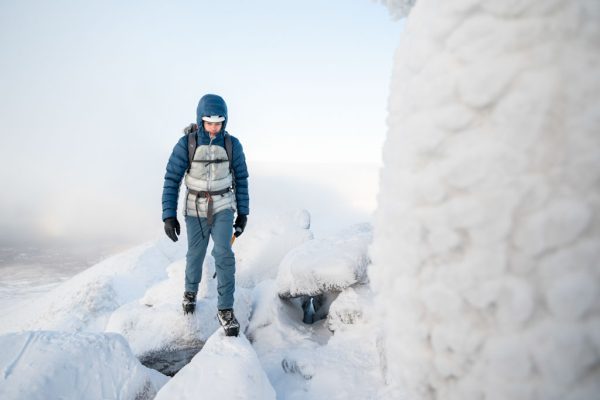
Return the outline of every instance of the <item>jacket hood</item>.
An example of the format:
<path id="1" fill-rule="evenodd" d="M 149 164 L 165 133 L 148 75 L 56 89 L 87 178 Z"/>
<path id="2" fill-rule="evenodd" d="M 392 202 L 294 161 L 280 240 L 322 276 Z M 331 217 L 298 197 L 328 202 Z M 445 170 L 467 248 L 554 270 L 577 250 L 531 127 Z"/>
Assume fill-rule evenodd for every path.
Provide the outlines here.
<path id="1" fill-rule="evenodd" d="M 223 98 L 217 95 L 211 94 L 205 94 L 200 100 L 197 107 L 197 123 L 201 130 L 204 131 L 202 117 L 204 116 L 219 115 L 224 117 L 225 119 L 222 126 L 221 132 L 224 132 L 228 119 L 227 110 L 227 106 Z"/>

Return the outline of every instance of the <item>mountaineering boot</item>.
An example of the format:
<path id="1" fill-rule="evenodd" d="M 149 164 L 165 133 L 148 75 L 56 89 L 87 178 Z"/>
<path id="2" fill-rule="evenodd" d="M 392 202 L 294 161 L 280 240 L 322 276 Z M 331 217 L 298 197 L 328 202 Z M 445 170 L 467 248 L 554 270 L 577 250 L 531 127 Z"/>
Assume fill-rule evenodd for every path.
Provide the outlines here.
<path id="1" fill-rule="evenodd" d="M 194 313 L 196 304 L 196 292 L 187 292 L 187 290 L 184 294 L 182 304 L 184 314 L 193 313 Z"/>
<path id="2" fill-rule="evenodd" d="M 232 309 L 225 309 L 223 310 L 218 310 L 218 318 L 221 325 L 225 329 L 226 336 L 238 336 L 239 332 L 240 325 L 235 317 Z"/>

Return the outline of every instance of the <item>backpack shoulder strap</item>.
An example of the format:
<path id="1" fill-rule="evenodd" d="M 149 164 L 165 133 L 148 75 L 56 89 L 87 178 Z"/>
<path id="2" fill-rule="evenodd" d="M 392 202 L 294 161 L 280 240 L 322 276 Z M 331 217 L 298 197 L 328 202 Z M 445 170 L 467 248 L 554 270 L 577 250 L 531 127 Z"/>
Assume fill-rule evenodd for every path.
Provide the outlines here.
<path id="1" fill-rule="evenodd" d="M 225 148 L 230 165 L 230 171 L 232 168 L 231 169 L 232 156 L 232 143 L 231 136 L 227 133 L 224 134 Z"/>
<path id="2" fill-rule="evenodd" d="M 188 167 L 187 171 L 189 172 L 191 168 L 192 162 L 194 158 L 196 150 L 197 144 L 197 134 L 196 136 L 197 131 L 192 131 L 187 134 L 188 138 Z"/>
<path id="3" fill-rule="evenodd" d="M 227 133 L 225 133 L 224 136 L 225 148 L 229 162 L 229 169 L 232 176 L 232 184 L 235 191 L 235 176 L 234 171 L 232 165 L 233 156 L 232 153 L 232 143 L 231 136 Z"/>

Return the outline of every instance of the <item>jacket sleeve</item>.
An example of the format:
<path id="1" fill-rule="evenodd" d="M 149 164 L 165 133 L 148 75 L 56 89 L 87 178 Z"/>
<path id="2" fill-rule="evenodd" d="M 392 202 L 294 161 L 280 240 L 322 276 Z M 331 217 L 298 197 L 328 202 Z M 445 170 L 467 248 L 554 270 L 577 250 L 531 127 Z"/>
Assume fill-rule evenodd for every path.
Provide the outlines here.
<path id="1" fill-rule="evenodd" d="M 162 217 L 163 221 L 168 218 L 177 216 L 177 208 L 179 193 L 179 189 L 184 175 L 188 167 L 189 159 L 187 147 L 187 136 L 183 136 L 176 144 L 167 163 L 162 195 Z"/>
<path id="2" fill-rule="evenodd" d="M 238 139 L 232 137 L 232 155 L 233 159 L 232 166 L 235 174 L 237 213 L 240 215 L 249 215 L 249 200 L 248 179 L 249 175 L 242 146 Z"/>

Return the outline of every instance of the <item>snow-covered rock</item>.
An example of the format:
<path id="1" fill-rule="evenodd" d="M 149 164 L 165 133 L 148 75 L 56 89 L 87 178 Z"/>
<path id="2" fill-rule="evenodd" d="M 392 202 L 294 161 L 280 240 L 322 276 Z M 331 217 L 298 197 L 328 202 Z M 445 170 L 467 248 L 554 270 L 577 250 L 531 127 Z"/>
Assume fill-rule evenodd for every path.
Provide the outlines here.
<path id="1" fill-rule="evenodd" d="M 185 367 L 160 390 L 155 398 L 157 400 L 163 400 L 178 399 L 183 400 L 200 398 L 210 400 L 237 399 L 242 400 L 267 399 L 275 399 L 275 392 L 262 368 L 254 349 L 243 334 L 238 337 L 227 337 L 221 329 L 210 337 L 201 351 L 192 360 L 189 364 Z"/>
<path id="2" fill-rule="evenodd" d="M 370 224 L 359 224 L 344 230 L 333 236 L 321 239 L 313 239 L 289 251 L 281 262 L 277 276 L 278 293 L 281 298 L 289 298 L 301 296 L 311 296 L 328 292 L 338 292 L 354 284 L 366 282 L 368 259 L 367 249 L 372 237 Z"/>
<path id="3" fill-rule="evenodd" d="M 169 378 L 153 370 L 142 366 L 132 353 L 126 341 L 120 335 L 95 333 L 71 333 L 48 331 L 27 331 L 19 333 L 10 333 L 0 336 L 0 367 L 2 371 L 0 378 L 0 398 L 7 400 L 13 399 L 44 400 L 51 398 L 72 399 L 118 399 L 129 400 L 152 399 Z"/>
<path id="4" fill-rule="evenodd" d="M 411 11 L 397 51 L 391 86 L 387 135 L 375 223 L 369 276 L 377 297 L 376 308 L 384 338 L 382 345 L 389 398 L 399 398 L 406 387 L 411 397 L 422 399 L 597 399 L 600 356 L 595 331 L 600 323 L 600 189 L 600 73 L 600 4 L 597 0 L 449 1 L 419 0 Z M 404 7 L 407 2 L 388 1 L 389 6 Z"/>

